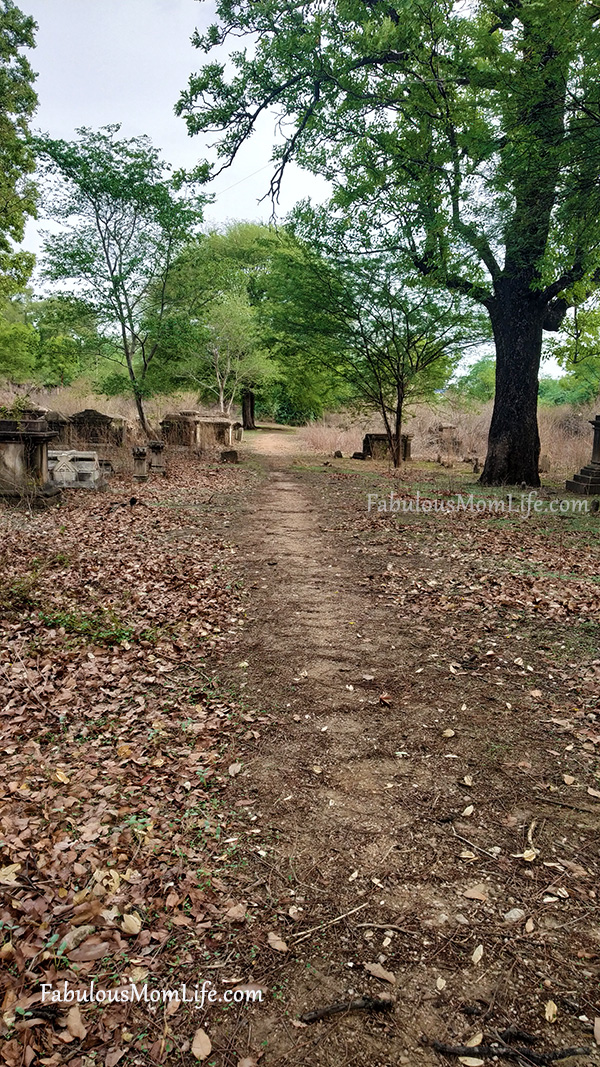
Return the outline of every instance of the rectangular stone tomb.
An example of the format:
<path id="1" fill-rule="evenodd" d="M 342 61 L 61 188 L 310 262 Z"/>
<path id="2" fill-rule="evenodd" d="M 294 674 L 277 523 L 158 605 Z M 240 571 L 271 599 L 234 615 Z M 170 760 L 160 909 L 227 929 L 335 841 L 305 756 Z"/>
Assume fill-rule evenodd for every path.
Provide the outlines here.
<path id="1" fill-rule="evenodd" d="M 102 482 L 102 473 L 97 452 L 75 450 L 59 451 L 49 450 L 48 457 L 48 468 L 51 481 L 56 485 L 63 488 L 85 488 L 96 489 Z"/>
<path id="2" fill-rule="evenodd" d="M 32 492 L 37 495 L 49 495 L 57 492 L 49 481 L 48 468 L 48 442 L 55 439 L 56 434 L 50 430 L 46 421 L 38 416 L 37 412 L 24 412 L 13 418 L 0 419 L 0 495 L 22 494 Z"/>
<path id="3" fill-rule="evenodd" d="M 388 439 L 386 433 L 367 433 L 363 440 L 363 454 L 365 458 L 380 459 L 387 459 L 390 454 Z M 401 459 L 408 462 L 411 458 L 411 444 L 413 435 L 407 434 L 401 434 Z"/>
<path id="4" fill-rule="evenodd" d="M 581 495 L 591 496 L 600 494 L 600 415 L 596 415 L 594 420 L 589 421 L 594 430 L 594 435 L 591 460 L 589 464 L 582 468 L 579 473 L 575 474 L 572 479 L 566 482 L 566 490 Z"/>
<path id="5" fill-rule="evenodd" d="M 165 442 L 172 446 L 188 447 L 202 452 L 214 450 L 218 447 L 230 449 L 234 442 L 242 441 L 243 432 L 241 424 L 226 417 L 209 417 L 192 410 L 181 411 L 181 412 L 166 414 L 161 423 L 162 436 Z"/>

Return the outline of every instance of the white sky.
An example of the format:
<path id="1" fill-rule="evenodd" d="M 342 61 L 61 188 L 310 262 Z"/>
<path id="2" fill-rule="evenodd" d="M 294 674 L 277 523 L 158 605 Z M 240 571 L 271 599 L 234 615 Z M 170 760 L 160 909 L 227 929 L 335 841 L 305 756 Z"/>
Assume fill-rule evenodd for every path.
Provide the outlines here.
<path id="1" fill-rule="evenodd" d="M 37 46 L 29 57 L 38 77 L 36 85 L 40 103 L 32 125 L 55 137 L 71 139 L 77 126 L 97 127 L 121 121 L 124 135 L 148 134 L 170 164 L 191 167 L 207 154 L 204 139 L 188 136 L 184 120 L 174 115 L 173 108 L 191 73 L 199 68 L 208 58 L 190 45 L 190 37 L 197 26 L 201 31 L 214 20 L 214 0 L 199 3 L 195 0 L 19 0 L 20 8 L 38 21 Z M 256 203 L 268 190 L 274 121 L 266 119 L 261 130 L 241 152 L 235 164 L 208 188 L 218 196 L 215 204 L 206 208 L 206 222 L 224 222 L 229 219 L 268 220 L 271 213 L 271 202 Z M 309 194 L 320 200 L 325 190 L 325 183 L 291 166 L 284 183 L 278 217 L 283 217 L 298 199 Z M 29 224 L 25 245 L 36 252 L 39 246 L 36 224 Z"/>

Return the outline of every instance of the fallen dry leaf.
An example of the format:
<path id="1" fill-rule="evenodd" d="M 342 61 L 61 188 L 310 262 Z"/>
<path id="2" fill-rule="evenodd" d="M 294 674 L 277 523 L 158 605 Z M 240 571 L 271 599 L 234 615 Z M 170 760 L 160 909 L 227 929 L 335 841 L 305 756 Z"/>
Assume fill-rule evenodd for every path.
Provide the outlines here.
<path id="1" fill-rule="evenodd" d="M 268 934 L 268 942 L 270 947 L 276 951 L 281 952 L 287 952 L 288 948 L 287 944 L 280 937 L 276 932 L 270 931 Z"/>
<path id="2" fill-rule="evenodd" d="M 17 879 L 16 877 L 22 866 L 20 863 L 13 863 L 0 869 L 0 884 L 9 886 L 15 884 Z"/>
<path id="3" fill-rule="evenodd" d="M 242 768 L 242 764 L 238 762 L 231 764 L 228 768 L 228 772 L 231 777 L 235 777 L 241 772 Z"/>
<path id="4" fill-rule="evenodd" d="M 87 1034 L 87 1030 L 83 1023 L 81 1018 L 79 1006 L 76 1005 L 70 1009 L 66 1017 L 66 1024 L 68 1032 L 70 1033 L 72 1037 L 81 1039 L 85 1038 Z"/>
<path id="5" fill-rule="evenodd" d="M 558 1011 L 556 1003 L 552 1000 L 549 1000 L 545 1006 L 545 1017 L 548 1022 L 552 1023 L 556 1020 Z"/>
<path id="6" fill-rule="evenodd" d="M 394 974 L 388 971 L 379 963 L 364 963 L 364 969 L 374 977 L 385 981 L 391 984 L 396 984 L 396 978 Z"/>
<path id="7" fill-rule="evenodd" d="M 474 964 L 478 964 L 481 960 L 483 956 L 484 952 L 483 945 L 478 945 L 475 949 L 471 957 Z"/>
<path id="8" fill-rule="evenodd" d="M 211 1054 L 212 1048 L 212 1044 L 208 1035 L 204 1029 L 200 1028 L 195 1032 L 191 1048 L 192 1055 L 198 1060 L 205 1060 Z"/>
<path id="9" fill-rule="evenodd" d="M 115 1067 L 126 1054 L 127 1050 L 126 1048 L 116 1048 L 107 1051 L 104 1061 L 104 1067 Z"/>
<path id="10" fill-rule="evenodd" d="M 229 908 L 225 913 L 225 918 L 232 922 L 242 922 L 245 920 L 246 910 L 246 906 L 245 902 L 242 902 Z"/>
<path id="11" fill-rule="evenodd" d="M 134 936 L 136 936 L 140 933 L 142 926 L 142 920 L 137 912 L 132 912 L 124 915 L 121 927 L 124 933 Z"/>
<path id="12" fill-rule="evenodd" d="M 468 899 L 484 902 L 487 902 L 489 898 L 489 893 L 488 889 L 484 883 L 480 883 L 467 889 L 463 892 L 463 896 Z"/>

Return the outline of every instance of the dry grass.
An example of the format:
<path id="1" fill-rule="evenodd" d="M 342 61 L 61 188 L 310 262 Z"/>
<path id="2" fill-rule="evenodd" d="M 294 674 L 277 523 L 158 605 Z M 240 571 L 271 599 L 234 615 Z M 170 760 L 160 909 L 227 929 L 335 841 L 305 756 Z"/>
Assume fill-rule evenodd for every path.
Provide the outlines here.
<path id="1" fill-rule="evenodd" d="M 438 429 L 440 425 L 455 427 L 460 446 L 455 459 L 478 457 L 482 463 L 487 449 L 487 439 L 492 410 L 492 401 L 474 408 L 464 409 L 455 404 L 417 405 L 409 412 L 404 422 L 403 431 L 413 435 L 412 454 L 414 459 L 432 461 L 446 454 L 440 444 Z M 594 417 L 596 405 L 576 409 L 565 405 L 558 407 L 540 406 L 538 414 L 541 442 L 541 453 L 549 472 L 557 475 L 572 474 L 588 462 L 591 454 L 592 433 L 588 420 Z M 361 449 L 363 436 L 366 431 L 383 432 L 381 420 L 354 418 L 341 415 L 328 417 L 302 428 L 299 432 L 308 449 L 323 454 L 331 454 L 339 448 L 346 456 Z"/>
<path id="2" fill-rule="evenodd" d="M 0 404 L 10 405 L 17 397 L 27 396 L 34 406 L 51 410 L 57 410 L 66 415 L 70 415 L 88 408 L 99 410 L 106 414 L 124 417 L 134 429 L 137 422 L 137 412 L 134 400 L 126 397 L 105 397 L 90 391 L 88 383 L 75 383 L 71 386 L 46 389 L 33 387 L 0 386 Z M 156 397 L 146 401 L 144 406 L 150 425 L 157 428 L 166 413 L 176 410 L 196 409 L 207 415 L 217 413 L 217 408 L 200 404 L 194 392 L 183 392 L 178 394 Z"/>

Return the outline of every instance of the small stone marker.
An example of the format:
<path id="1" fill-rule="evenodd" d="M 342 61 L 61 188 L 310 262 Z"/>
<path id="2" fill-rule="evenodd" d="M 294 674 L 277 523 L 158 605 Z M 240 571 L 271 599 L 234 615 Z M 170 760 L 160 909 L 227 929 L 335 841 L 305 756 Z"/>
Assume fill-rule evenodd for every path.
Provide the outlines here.
<path id="1" fill-rule="evenodd" d="M 147 449 L 144 447 L 133 447 L 132 451 L 134 463 L 133 479 L 140 483 L 148 481 L 147 458 Z"/>
<path id="2" fill-rule="evenodd" d="M 221 452 L 221 462 L 226 463 L 239 463 L 239 458 L 237 450 L 227 450 Z"/>
<path id="3" fill-rule="evenodd" d="M 159 441 L 151 441 L 148 446 L 150 451 L 149 464 L 149 470 L 151 474 L 166 475 L 165 460 L 163 455 L 165 446 L 163 442 Z"/>

